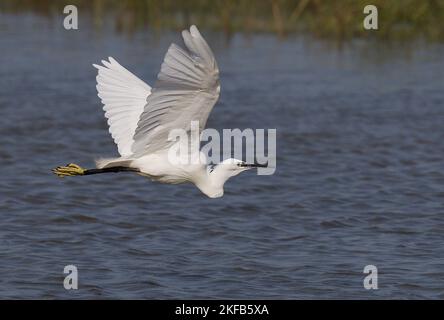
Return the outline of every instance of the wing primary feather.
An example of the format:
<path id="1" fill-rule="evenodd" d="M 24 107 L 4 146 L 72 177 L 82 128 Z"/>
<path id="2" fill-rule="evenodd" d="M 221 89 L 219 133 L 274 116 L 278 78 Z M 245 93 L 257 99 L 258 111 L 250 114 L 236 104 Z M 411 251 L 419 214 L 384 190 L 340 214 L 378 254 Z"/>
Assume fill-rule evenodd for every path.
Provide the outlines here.
<path id="1" fill-rule="evenodd" d="M 109 61 L 102 60 L 102 65 L 92 64 L 98 71 L 96 88 L 100 99 L 101 99 L 109 127 L 109 132 L 117 145 L 119 153 L 123 157 L 129 157 L 132 153 L 131 148 L 134 142 L 133 136 L 134 136 L 139 118 L 143 111 L 147 99 L 151 93 L 151 87 L 121 65 L 114 59 L 114 58 L 108 57 Z"/>
<path id="2" fill-rule="evenodd" d="M 159 73 L 156 84 L 153 88 L 138 122 L 131 151 L 137 156 L 168 147 L 169 143 L 167 139 L 170 130 L 180 128 L 189 130 L 191 121 L 199 121 L 201 129 L 205 126 L 208 116 L 219 96 L 219 72 L 215 58 L 210 48 L 195 26 L 191 26 L 189 30 L 183 30 L 182 35 L 186 49 L 181 48 L 175 44 L 171 44 L 167 51 Z"/>

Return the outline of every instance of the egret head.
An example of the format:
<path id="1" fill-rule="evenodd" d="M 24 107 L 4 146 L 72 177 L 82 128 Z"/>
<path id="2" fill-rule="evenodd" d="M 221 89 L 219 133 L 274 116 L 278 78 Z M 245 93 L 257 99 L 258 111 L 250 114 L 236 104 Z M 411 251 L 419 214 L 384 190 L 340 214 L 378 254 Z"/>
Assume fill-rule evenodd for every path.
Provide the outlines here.
<path id="1" fill-rule="evenodd" d="M 267 165 L 260 164 L 256 163 L 248 163 L 244 161 L 236 159 L 231 158 L 223 161 L 222 164 L 226 169 L 233 172 L 240 173 L 240 172 L 254 168 L 261 167 L 267 167 Z"/>
<path id="2" fill-rule="evenodd" d="M 210 179 L 204 181 L 209 183 L 198 183 L 196 184 L 199 189 L 208 196 L 212 198 L 222 197 L 224 193 L 223 188 L 226 181 L 230 178 L 237 175 L 242 172 L 253 168 L 260 167 L 267 167 L 267 165 L 258 164 L 256 163 L 250 164 L 245 162 L 241 160 L 231 158 L 227 159 L 215 166 L 210 169 L 207 177 Z"/>
<path id="3" fill-rule="evenodd" d="M 225 160 L 219 164 L 213 169 L 212 174 L 218 177 L 224 182 L 230 178 L 237 175 L 242 172 L 253 168 L 262 167 L 266 167 L 268 166 L 256 163 L 251 164 L 234 158 L 230 158 Z"/>

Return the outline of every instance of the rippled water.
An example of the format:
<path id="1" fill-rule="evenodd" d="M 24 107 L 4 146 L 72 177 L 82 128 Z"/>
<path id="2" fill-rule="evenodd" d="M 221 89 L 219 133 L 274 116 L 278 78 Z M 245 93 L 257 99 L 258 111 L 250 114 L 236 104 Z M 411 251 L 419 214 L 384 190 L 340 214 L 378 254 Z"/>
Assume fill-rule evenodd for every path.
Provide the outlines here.
<path id="1" fill-rule="evenodd" d="M 228 181 L 223 199 L 208 199 L 190 185 L 161 185 L 131 174 L 113 174 L 60 180 L 49 171 L 52 167 L 70 162 L 92 167 L 95 157 L 116 155 L 116 149 L 109 135 L 95 88 L 95 70 L 91 64 L 111 55 L 152 85 L 169 42 L 180 41 L 178 32 L 154 34 L 148 30 L 127 37 L 109 30 L 95 31 L 85 21 L 78 31 L 64 31 L 58 21 L 48 21 L 32 15 L 0 15 L 0 164 L 0 298 L 403 298 L 444 298 L 444 124 L 444 47 L 439 45 L 374 46 L 359 40 L 340 49 L 300 37 L 280 41 L 269 35 L 234 36 L 229 42 L 220 34 L 202 30 L 215 52 L 221 71 L 222 95 L 207 124 L 215 128 L 278 128 L 278 148 L 277 171 L 273 176 L 256 176 L 252 171 Z M 66 291 L 63 287 L 63 267 L 69 264 L 77 265 L 79 272 L 79 291 Z M 369 264 L 377 265 L 379 272 L 379 290 L 368 291 L 363 288 L 363 267 Z"/>

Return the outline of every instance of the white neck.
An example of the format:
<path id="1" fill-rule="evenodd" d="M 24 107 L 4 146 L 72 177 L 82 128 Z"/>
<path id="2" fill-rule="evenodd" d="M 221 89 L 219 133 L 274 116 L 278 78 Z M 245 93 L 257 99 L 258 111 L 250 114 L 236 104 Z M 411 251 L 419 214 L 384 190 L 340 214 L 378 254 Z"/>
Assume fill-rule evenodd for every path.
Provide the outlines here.
<path id="1" fill-rule="evenodd" d="M 225 182 L 232 176 L 220 166 L 216 166 L 213 170 L 211 170 L 204 168 L 198 178 L 194 182 L 197 187 L 205 194 L 209 197 L 212 198 L 222 197 L 224 193 L 224 189 L 223 189 Z"/>

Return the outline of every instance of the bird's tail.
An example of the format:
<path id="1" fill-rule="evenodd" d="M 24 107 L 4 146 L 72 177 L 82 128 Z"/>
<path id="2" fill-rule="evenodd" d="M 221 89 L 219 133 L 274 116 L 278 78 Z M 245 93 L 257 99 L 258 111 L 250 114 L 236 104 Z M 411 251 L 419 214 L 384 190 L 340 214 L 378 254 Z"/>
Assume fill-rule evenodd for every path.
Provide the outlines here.
<path id="1" fill-rule="evenodd" d="M 120 158 L 101 158 L 95 160 L 96 166 L 99 169 L 115 167 L 129 167 L 129 166 L 132 161 L 132 160 Z"/>

